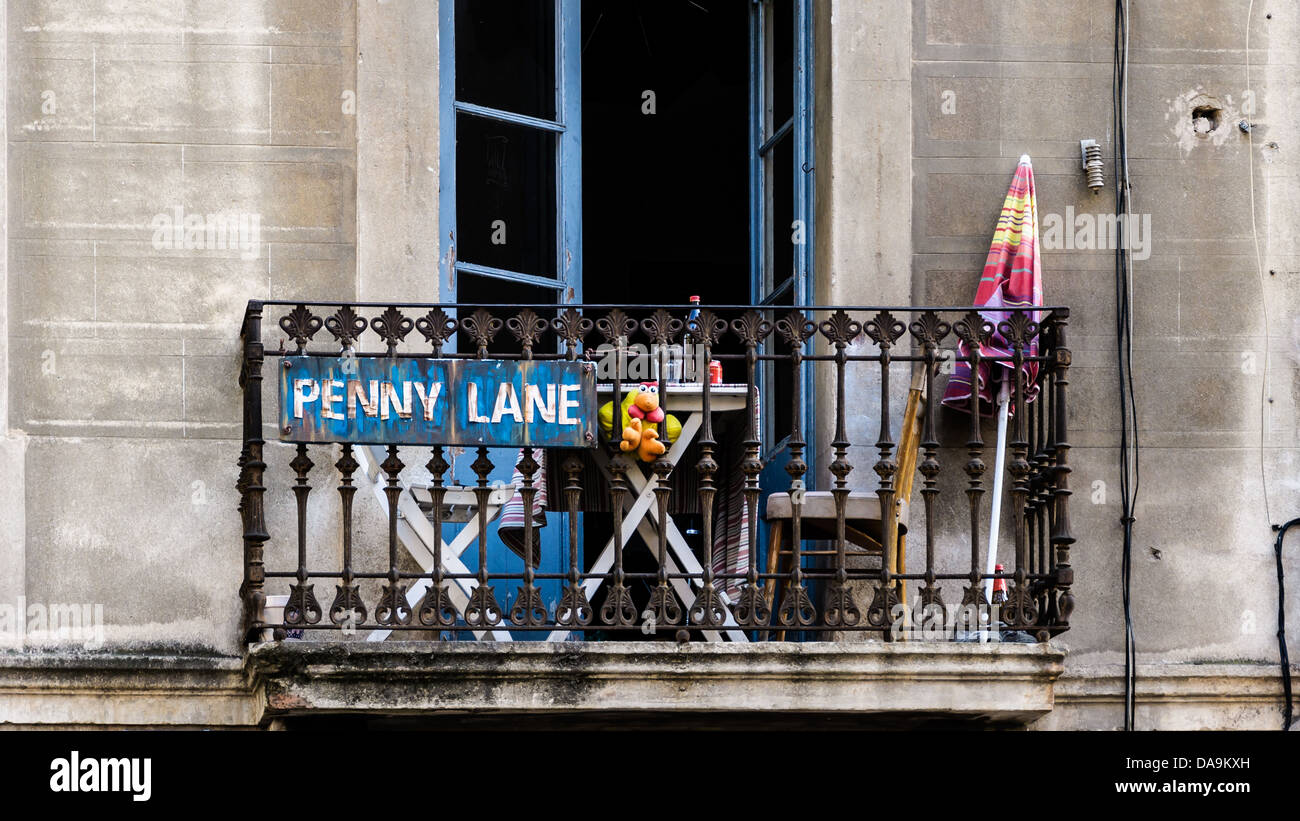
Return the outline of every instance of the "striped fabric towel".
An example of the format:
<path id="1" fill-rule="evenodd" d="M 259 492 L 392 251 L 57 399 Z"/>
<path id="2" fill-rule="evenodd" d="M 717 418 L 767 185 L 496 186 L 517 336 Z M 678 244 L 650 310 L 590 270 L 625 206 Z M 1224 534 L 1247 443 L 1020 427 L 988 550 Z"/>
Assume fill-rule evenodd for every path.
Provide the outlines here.
<path id="1" fill-rule="evenodd" d="M 983 317 L 994 325 L 994 334 L 981 349 L 982 356 L 1011 356 L 1011 344 L 997 329 L 997 324 L 1012 315 L 999 309 L 1038 307 L 1043 306 L 1043 293 L 1041 263 L 1038 248 L 1038 219 L 1032 166 L 1028 155 L 1022 155 L 1003 205 L 974 302 Z M 959 345 L 959 358 L 949 379 L 942 403 L 959 410 L 969 411 L 973 380 L 969 363 L 964 360 L 971 352 L 964 342 Z M 1011 363 L 997 363 L 999 374 L 991 374 L 991 363 L 983 361 L 979 364 L 978 383 L 981 415 L 993 415 L 996 411 L 996 398 L 1001 379 L 1010 377 Z M 1030 362 L 1023 365 L 1026 401 L 1033 401 L 1039 390 L 1037 383 L 1038 363 Z M 1025 350 L 1027 356 L 1037 356 L 1040 341 L 1035 336 Z M 1034 311 L 1032 317 L 1035 322 L 1041 321 L 1041 311 Z"/>
<path id="2" fill-rule="evenodd" d="M 512 474 L 511 483 L 517 490 L 507 503 L 503 506 L 498 525 L 498 535 L 506 545 L 523 560 L 525 552 L 524 533 L 526 520 L 524 500 L 518 489 L 523 486 L 523 477 L 517 464 L 522 458 L 524 452 L 521 448 L 518 454 L 515 468 Z M 538 563 L 540 539 L 538 529 L 545 526 L 549 492 L 546 479 L 546 450 L 536 447 L 532 454 L 540 466 L 533 477 L 536 490 L 532 512 L 534 527 L 534 568 Z"/>
<path id="3" fill-rule="evenodd" d="M 745 455 L 742 447 L 734 447 L 734 455 L 722 487 L 721 502 L 715 522 L 713 568 L 714 574 L 747 572 L 750 555 L 750 519 L 744 498 L 745 477 L 742 467 Z M 745 581 L 741 579 L 724 579 L 715 584 L 734 603 L 738 602 L 740 590 Z M 754 412 L 754 425 L 756 430 L 762 432 L 761 411 L 758 388 L 754 385 L 752 397 Z"/>

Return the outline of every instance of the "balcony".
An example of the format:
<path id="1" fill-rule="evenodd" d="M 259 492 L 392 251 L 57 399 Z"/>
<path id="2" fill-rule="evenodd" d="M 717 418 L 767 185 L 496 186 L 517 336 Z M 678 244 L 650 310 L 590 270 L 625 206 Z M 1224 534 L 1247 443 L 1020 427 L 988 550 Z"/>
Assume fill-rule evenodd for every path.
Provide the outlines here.
<path id="1" fill-rule="evenodd" d="M 1021 723 L 1047 711 L 1063 656 L 1049 641 L 1068 630 L 1073 608 L 1068 478 L 1066 309 L 1007 310 L 991 318 L 968 308 L 824 306 L 499 305 L 250 302 L 242 328 L 244 431 L 238 487 L 244 532 L 243 635 L 275 716 L 347 711 L 415 716 L 462 710 L 503 712 L 749 710 L 962 717 Z M 959 364 L 978 374 L 1003 366 L 1013 375 L 999 572 L 985 568 L 995 446 L 977 414 L 944 410 L 933 399 Z M 438 686 L 453 679 L 492 682 L 492 698 Z M 967 677 L 984 685 L 976 695 L 952 684 Z M 975 390 L 968 409 L 988 414 Z"/>

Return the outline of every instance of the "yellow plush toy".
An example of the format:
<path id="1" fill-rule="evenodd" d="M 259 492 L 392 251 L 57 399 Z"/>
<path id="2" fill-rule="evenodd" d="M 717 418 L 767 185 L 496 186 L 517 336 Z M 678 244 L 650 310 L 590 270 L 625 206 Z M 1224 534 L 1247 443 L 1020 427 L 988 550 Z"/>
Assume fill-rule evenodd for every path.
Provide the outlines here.
<path id="1" fill-rule="evenodd" d="M 666 444 L 671 444 L 681 432 L 681 422 L 674 416 L 667 414 L 660 405 L 657 382 L 643 382 L 636 388 L 629 391 L 620 404 L 619 448 L 622 452 L 635 452 L 643 462 L 651 462 L 666 451 Z M 613 402 L 608 402 L 599 409 L 600 426 L 607 438 L 612 440 L 615 436 L 613 424 Z M 661 442 L 660 423 L 664 426 Z"/>

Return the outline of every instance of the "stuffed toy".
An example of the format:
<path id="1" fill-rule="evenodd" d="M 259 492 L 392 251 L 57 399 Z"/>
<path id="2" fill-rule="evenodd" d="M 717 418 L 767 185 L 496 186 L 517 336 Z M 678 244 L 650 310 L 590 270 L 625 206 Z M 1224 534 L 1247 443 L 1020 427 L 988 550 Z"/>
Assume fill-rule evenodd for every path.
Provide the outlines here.
<path id="1" fill-rule="evenodd" d="M 620 450 L 626 453 L 635 453 L 643 462 L 652 462 L 666 451 L 666 446 L 674 441 L 681 432 L 681 422 L 674 416 L 667 414 L 660 405 L 658 387 L 656 382 L 644 382 L 626 394 L 620 405 L 619 444 Z M 608 402 L 599 409 L 599 417 L 601 428 L 607 438 L 613 440 L 615 436 L 613 421 L 613 402 Z"/>

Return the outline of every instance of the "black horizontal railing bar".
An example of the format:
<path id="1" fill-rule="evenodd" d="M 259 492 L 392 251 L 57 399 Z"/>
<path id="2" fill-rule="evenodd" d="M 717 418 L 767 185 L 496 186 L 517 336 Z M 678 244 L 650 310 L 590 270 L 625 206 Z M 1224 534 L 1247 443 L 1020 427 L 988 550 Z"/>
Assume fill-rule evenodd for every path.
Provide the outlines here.
<path id="1" fill-rule="evenodd" d="M 244 528 L 244 636 L 253 642 L 265 627 L 266 580 L 291 582 L 281 629 L 365 629 L 614 633 L 643 629 L 740 630 L 761 641 L 801 633 L 873 632 L 890 641 L 901 604 L 922 611 L 997 607 L 999 625 L 1046 640 L 1067 630 L 1073 608 L 1066 392 L 1070 354 L 1066 341 L 1070 311 L 1063 306 L 953 306 L 406 303 L 323 300 L 250 300 L 240 332 L 243 347 L 244 433 L 238 485 Z M 531 446 L 519 447 L 512 484 L 488 481 L 501 458 L 482 445 L 470 469 L 478 479 L 449 474 L 444 445 L 386 443 L 388 459 L 369 451 L 360 477 L 357 444 L 297 443 L 290 487 L 297 501 L 297 570 L 266 569 L 264 495 L 283 492 L 281 481 L 267 482 L 263 452 L 275 420 L 263 413 L 261 385 L 267 356 L 594 361 L 615 351 L 619 366 L 648 357 L 662 375 L 689 337 L 693 357 L 726 363 L 730 383 L 751 386 L 724 442 L 716 441 L 712 422 L 717 392 L 709 379 L 687 379 L 700 403 L 693 442 L 695 464 L 678 464 L 660 452 L 620 455 L 618 425 L 593 443 L 610 457 L 599 488 L 583 488 L 587 473 L 575 450 L 547 459 L 545 476 Z M 666 520 L 678 470 L 696 474 L 702 537 L 693 550 L 701 570 L 669 572 L 668 527 L 644 541 L 658 569 L 629 571 L 623 560 L 626 539 L 613 538 L 613 561 L 605 572 L 583 572 L 578 515 L 593 492 L 619 535 L 635 492 L 626 472 L 641 471 L 660 523 Z M 970 395 L 968 436 L 951 424 L 936 425 L 940 378 L 955 368 L 996 370 L 1010 379 L 1015 413 L 1007 436 L 1006 484 L 1015 553 L 999 555 L 1009 569 L 987 572 L 980 557 L 993 479 L 983 458 L 993 455 L 981 427 L 987 400 Z M 544 549 L 531 516 L 525 517 L 521 571 L 493 572 L 488 562 L 488 495 L 506 486 L 528 511 L 545 481 L 549 509 L 568 523 Z M 407 490 L 399 475 L 428 457 L 430 507 L 421 511 L 433 528 L 431 571 L 399 571 L 398 501 Z M 880 511 L 895 511 L 901 500 L 912 503 L 913 534 L 891 515 L 879 524 L 878 567 L 849 566 L 863 554 L 849 552 L 849 502 L 864 476 L 875 482 Z M 443 561 L 444 495 L 452 483 L 476 495 L 477 571 L 451 572 Z M 834 514 L 817 514 L 833 536 L 801 530 L 810 514 L 797 500 L 781 520 L 786 540 L 768 544 L 769 566 L 758 568 L 760 504 L 767 493 L 794 495 L 810 486 L 830 495 Z M 387 497 L 388 571 L 354 566 L 353 505 L 360 483 Z M 335 491 L 341 500 L 342 568 L 323 572 L 307 567 L 308 501 Z M 968 572 L 938 572 L 939 494 L 966 496 L 970 554 Z M 786 377 L 784 389 L 762 395 L 762 413 L 787 411 L 779 449 L 787 453 L 788 484 L 760 478 L 767 453 L 755 389 L 776 375 Z M 929 409 L 900 425 L 898 369 L 911 366 L 914 390 L 930 397 Z M 805 383 L 814 372 L 830 407 L 816 430 L 802 431 Z M 713 538 L 715 518 L 734 515 L 742 507 L 749 559 L 740 558 L 733 536 Z M 866 410 L 881 424 L 876 441 L 850 441 L 848 420 Z M 620 367 L 597 377 L 602 391 L 620 391 L 638 381 Z M 537 571 L 541 549 L 567 552 L 568 572 Z M 270 318 L 283 335 L 275 352 L 262 344 L 267 306 L 290 309 Z M 311 581 L 338 581 L 332 606 L 320 606 Z M 661 408 L 681 386 L 670 377 L 659 386 Z M 876 378 L 864 389 L 846 380 L 866 367 Z M 540 584 L 562 588 L 559 603 L 544 603 Z M 413 579 L 425 588 L 419 605 L 409 605 L 407 591 Z M 384 341 L 385 350 L 362 351 L 367 331 Z M 386 582 L 377 601 L 360 583 Z M 852 464 L 874 449 L 875 463 Z M 469 601 L 452 607 L 451 589 Z M 281 532 L 275 541 L 287 547 L 293 536 Z M 914 481 L 921 484 L 919 503 L 912 502 Z M 909 414 L 921 405 L 909 391 Z M 906 567 L 924 546 L 924 561 Z M 1002 353 L 985 352 L 994 338 Z"/>
<path id="2" fill-rule="evenodd" d="M 787 312 L 791 310 L 820 311 L 854 311 L 941 312 L 945 313 L 973 311 L 995 313 L 1021 313 L 1025 312 L 1068 313 L 1068 306 L 1003 307 L 995 308 L 971 305 L 946 306 L 854 305 L 765 305 L 756 303 L 736 304 L 702 303 L 698 306 L 691 304 L 649 303 L 475 303 L 444 302 L 422 303 L 323 300 L 251 300 L 250 305 L 293 307 L 300 305 L 376 308 L 407 308 L 411 309 L 460 308 L 518 310 L 526 307 L 552 309 L 642 310 L 660 308 L 689 310 L 696 307 L 704 307 L 716 310 L 746 310 Z"/>
<path id="3" fill-rule="evenodd" d="M 733 624 L 717 626 L 692 623 L 660 624 L 653 628 L 642 625 L 606 625 L 593 623 L 586 625 L 563 624 L 554 622 L 531 625 L 515 625 L 507 620 L 494 625 L 469 625 L 462 623 L 451 625 L 391 624 L 339 625 L 323 623 L 307 625 L 284 622 L 256 622 L 257 629 L 315 631 L 319 630 L 365 632 L 376 630 L 408 632 L 489 633 L 496 631 L 508 632 L 553 633 L 560 632 L 574 634 L 615 632 L 624 633 L 646 634 L 647 630 L 662 637 L 662 641 L 671 641 L 677 631 L 698 632 L 731 632 L 735 631 L 769 633 L 780 631 L 800 631 L 819 634 L 832 633 L 880 633 L 881 628 L 864 625 L 833 627 L 808 626 L 796 628 L 788 628 L 775 624 L 760 629 Z M 982 633 L 1011 632 L 1006 626 L 995 628 L 986 625 L 958 626 L 957 631 L 968 635 Z M 924 621 L 918 619 L 886 630 L 905 633 L 921 634 L 925 632 Z M 936 629 L 948 635 L 954 632 L 953 625 L 943 625 Z M 985 643 L 992 644 L 1013 642 L 990 638 Z M 795 639 L 774 639 L 778 644 Z M 454 644 L 458 640 L 442 640 Z M 927 639 L 919 638 L 913 641 L 923 641 Z"/>
<path id="4" fill-rule="evenodd" d="M 419 359 L 428 358 L 429 352 L 411 351 L 398 351 L 392 354 L 376 350 L 369 351 L 358 350 L 353 353 L 358 357 L 395 357 L 401 359 Z M 337 358 L 339 354 L 335 351 L 308 350 L 301 353 L 285 351 L 273 351 L 270 356 L 303 356 L 323 358 Z M 523 361 L 529 358 L 520 353 L 506 352 L 490 352 L 487 360 Z M 897 363 L 927 362 L 926 356 L 917 354 L 890 354 L 890 361 Z M 847 362 L 880 363 L 879 355 L 846 354 L 844 358 Z M 804 354 L 801 359 L 806 362 L 835 362 L 837 357 L 831 354 Z M 474 360 L 479 359 L 478 354 L 467 352 L 444 352 L 440 353 L 440 358 Z M 567 355 L 563 353 L 542 353 L 534 352 L 531 357 L 534 361 L 541 360 L 557 361 L 566 359 Z M 790 356 L 780 354 L 756 354 L 757 361 L 774 362 L 789 362 Z M 730 354 L 715 352 L 711 358 L 723 361 L 745 361 L 747 354 Z M 1015 355 L 997 355 L 980 357 L 985 362 L 1014 363 Z M 1027 363 L 1042 363 L 1050 361 L 1050 355 L 1022 355 L 1019 361 Z M 601 380 L 603 384 L 613 380 Z M 587 350 L 596 351 L 588 345 Z"/>
<path id="5" fill-rule="evenodd" d="M 845 569 L 850 578 L 874 580 L 879 577 L 879 569 L 850 567 Z M 492 581 L 521 580 L 527 577 L 523 572 L 493 572 L 489 575 Z M 659 572 L 641 571 L 624 571 L 623 578 L 650 580 L 659 579 Z M 304 574 L 307 579 L 341 579 L 339 571 L 308 571 Z M 390 573 L 354 571 L 350 578 L 377 580 L 390 578 Z M 937 580 L 970 580 L 970 573 L 934 573 L 933 578 Z M 535 572 L 531 576 L 536 580 L 567 580 L 570 574 Z M 446 572 L 442 578 L 450 580 L 458 579 L 473 580 L 478 578 L 477 572 Z M 837 571 L 828 568 L 804 567 L 804 576 L 831 576 Z M 665 576 L 671 580 L 698 580 L 701 573 L 668 572 Z M 712 578 L 742 580 L 749 578 L 748 573 L 732 572 L 715 572 Z M 580 580 L 610 580 L 616 576 L 613 572 L 580 574 Z M 265 578 L 299 578 L 297 571 L 266 571 Z M 414 572 L 404 571 L 397 574 L 398 578 L 414 580 L 430 578 L 429 572 Z M 894 573 L 891 578 L 906 580 L 924 580 L 929 577 L 924 573 Z M 981 574 L 983 579 L 1015 579 L 1015 572 Z M 761 572 L 757 574 L 760 579 L 783 579 L 789 574 Z M 1031 580 L 1051 580 L 1053 575 L 1028 573 L 1025 578 Z"/>
<path id="6" fill-rule="evenodd" d="M 426 358 L 428 351 L 397 351 L 390 353 L 384 350 L 357 348 L 352 351 L 353 356 L 364 357 Z M 281 350 L 269 351 L 269 355 L 279 356 L 290 355 L 320 357 L 337 357 L 340 353 L 336 350 L 307 349 L 300 353 Z M 530 358 L 519 352 L 490 350 L 487 359 L 515 361 Z M 535 360 L 564 360 L 567 354 L 561 352 L 533 350 L 531 358 Z M 890 360 L 897 362 L 917 362 L 926 361 L 925 354 L 891 353 Z M 473 351 L 445 351 L 440 354 L 443 358 L 462 359 L 482 359 Z M 748 355 L 744 353 L 729 353 L 715 351 L 711 358 L 729 361 L 744 361 Z M 845 352 L 846 361 L 879 362 L 879 354 L 854 354 Z M 789 353 L 756 353 L 759 359 L 765 361 L 789 361 Z M 836 354 L 814 354 L 806 353 L 800 358 L 805 361 L 836 361 Z M 1023 362 L 1047 362 L 1051 357 L 1041 354 L 1036 355 L 1025 353 L 1022 357 Z M 1015 355 L 999 355 L 982 355 L 981 361 L 1011 361 Z M 613 344 L 603 343 L 599 345 L 585 345 L 584 349 L 595 353 L 598 349 L 612 352 Z M 654 355 L 655 351 L 647 350 L 644 355 Z M 624 353 L 630 357 L 634 355 L 625 349 Z M 681 347 L 675 342 L 668 347 Z M 1035 335 L 1030 339 L 1037 339 L 1040 335 Z"/>

